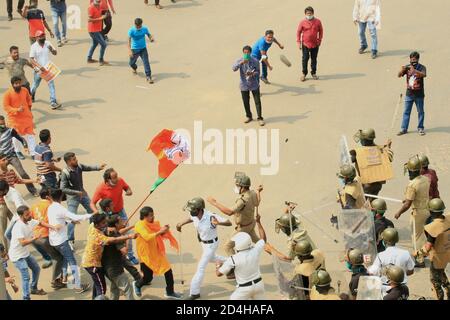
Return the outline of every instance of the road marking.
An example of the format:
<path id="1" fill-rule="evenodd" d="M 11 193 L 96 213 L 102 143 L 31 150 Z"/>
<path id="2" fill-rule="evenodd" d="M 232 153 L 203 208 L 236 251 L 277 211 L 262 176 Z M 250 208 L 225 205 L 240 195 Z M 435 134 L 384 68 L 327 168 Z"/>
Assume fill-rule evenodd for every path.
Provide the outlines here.
<path id="1" fill-rule="evenodd" d="M 145 89 L 150 89 L 148 87 L 140 86 L 135 86 L 138 88 Z"/>

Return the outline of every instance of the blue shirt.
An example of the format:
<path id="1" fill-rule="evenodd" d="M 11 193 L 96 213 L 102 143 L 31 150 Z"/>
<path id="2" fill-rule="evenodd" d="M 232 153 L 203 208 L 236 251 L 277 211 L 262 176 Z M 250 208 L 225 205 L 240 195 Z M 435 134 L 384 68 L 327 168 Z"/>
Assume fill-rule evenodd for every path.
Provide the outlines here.
<path id="1" fill-rule="evenodd" d="M 252 56 L 259 60 L 261 59 L 261 51 L 265 51 L 267 52 L 270 47 L 271 47 L 272 43 L 267 43 L 264 36 L 263 36 L 253 45 L 252 50 Z"/>
<path id="2" fill-rule="evenodd" d="M 259 80 L 260 68 L 259 61 L 251 56 L 249 62 L 241 65 L 240 63 L 244 60 L 241 57 L 232 67 L 233 71 L 237 71 L 239 68 L 240 74 L 240 91 L 251 91 L 256 90 L 260 87 Z M 249 72 L 253 72 L 253 76 L 247 76 L 246 73 Z"/>
<path id="3" fill-rule="evenodd" d="M 150 32 L 146 26 L 142 26 L 140 29 L 136 29 L 136 27 L 129 28 L 128 35 L 131 39 L 131 49 L 145 49 L 146 45 L 145 36 L 150 36 Z"/>

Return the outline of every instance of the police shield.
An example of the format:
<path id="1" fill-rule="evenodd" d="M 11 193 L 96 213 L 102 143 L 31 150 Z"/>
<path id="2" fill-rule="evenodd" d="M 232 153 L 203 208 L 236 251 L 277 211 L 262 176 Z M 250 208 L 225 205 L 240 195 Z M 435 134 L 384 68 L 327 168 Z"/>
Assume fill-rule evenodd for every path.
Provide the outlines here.
<path id="1" fill-rule="evenodd" d="M 351 157 L 349 150 L 349 149 L 346 136 L 344 135 L 342 135 L 340 140 L 339 143 L 339 156 L 340 166 L 344 165 L 345 164 L 352 164 Z"/>
<path id="2" fill-rule="evenodd" d="M 377 253 L 376 244 L 374 219 L 373 215 L 370 211 L 363 209 L 347 209 L 341 211 L 338 215 L 339 230 L 343 236 L 344 244 L 346 253 L 350 249 L 358 249 L 362 251 L 364 255 L 364 260 L 366 264 L 372 264 Z"/>
<path id="3" fill-rule="evenodd" d="M 382 288 L 382 283 L 380 278 L 375 276 L 360 276 L 357 291 L 357 295 L 356 300 L 382 300 L 382 293 L 381 286 Z"/>
<path id="4" fill-rule="evenodd" d="M 273 265 L 274 270 L 278 285 L 280 294 L 286 299 L 295 300 L 305 300 L 305 293 L 303 289 L 303 284 L 301 276 L 296 276 L 294 271 L 296 266 L 292 263 L 283 261 L 274 255 L 272 255 Z"/>

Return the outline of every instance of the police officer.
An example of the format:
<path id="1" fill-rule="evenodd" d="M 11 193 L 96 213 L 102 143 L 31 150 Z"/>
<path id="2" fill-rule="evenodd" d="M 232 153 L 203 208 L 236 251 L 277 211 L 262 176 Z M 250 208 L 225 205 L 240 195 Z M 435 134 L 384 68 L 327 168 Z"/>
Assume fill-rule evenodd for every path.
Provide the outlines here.
<path id="1" fill-rule="evenodd" d="M 217 226 L 229 226 L 233 225 L 230 221 L 205 209 L 205 202 L 200 196 L 188 201 L 184 208 L 184 209 L 190 213 L 190 217 L 182 222 L 178 223 L 176 227 L 179 232 L 181 232 L 183 226 L 190 223 L 194 223 L 195 229 L 196 227 L 198 239 L 202 246 L 203 252 L 198 264 L 196 272 L 191 282 L 190 293 L 188 300 L 194 300 L 200 298 L 200 287 L 203 280 L 206 267 L 209 262 L 217 263 L 217 261 L 222 262 L 226 260 L 225 258 L 216 254 L 218 246 L 218 241 Z"/>
<path id="2" fill-rule="evenodd" d="M 260 266 L 260 256 L 264 249 L 266 241 L 266 235 L 260 220 L 260 216 L 257 214 L 256 222 L 261 240 L 258 241 L 253 245 L 251 238 L 247 232 L 238 232 L 232 237 L 232 241 L 234 241 L 237 253 L 231 256 L 222 264 L 220 262 L 216 264 L 216 275 L 220 277 L 225 274 L 229 274 L 232 269 L 234 269 L 237 284 L 237 288 L 230 297 L 230 300 L 261 300 L 265 298 L 265 293 L 264 284 L 261 277 Z"/>
<path id="3" fill-rule="evenodd" d="M 427 205 L 429 198 L 429 193 L 430 183 L 428 178 L 420 175 L 421 165 L 420 158 L 416 155 L 409 159 L 409 161 L 405 164 L 405 168 L 408 172 L 410 181 L 406 189 L 405 198 L 402 206 L 395 215 L 396 220 L 397 219 L 412 206 L 412 213 L 410 221 L 413 230 L 412 238 L 414 250 L 421 247 L 425 243 L 424 228 L 425 223 L 430 214 L 429 213 Z M 423 256 L 420 255 L 416 257 L 416 267 L 421 268 L 425 267 Z"/>
<path id="4" fill-rule="evenodd" d="M 430 268 L 430 279 L 434 290 L 438 300 L 444 300 L 444 293 L 443 288 L 445 289 L 448 301 L 450 298 L 450 285 L 446 274 L 445 269 L 450 260 L 450 218 L 448 213 L 444 215 L 445 205 L 440 198 L 431 199 L 428 205 L 431 215 L 432 222 L 426 225 L 424 229 L 427 240 L 426 244 L 414 255 L 429 256 L 431 261 Z"/>
<path id="5" fill-rule="evenodd" d="M 425 155 L 419 155 L 419 159 L 421 163 L 422 168 L 421 171 L 421 175 L 425 176 L 429 179 L 430 183 L 430 185 L 429 196 L 430 200 L 434 198 L 440 198 L 438 187 L 438 178 L 435 170 L 429 168 L 429 160 L 427 156 Z"/>
<path id="6" fill-rule="evenodd" d="M 387 209 L 386 201 L 382 199 L 375 199 L 371 202 L 372 212 L 374 215 L 375 232 L 376 236 L 377 248 L 377 253 L 381 252 L 385 250 L 385 246 L 383 242 L 380 238 L 381 234 L 387 227 L 394 228 L 394 224 L 388 219 L 384 215 Z"/>
<path id="7" fill-rule="evenodd" d="M 387 269 L 386 274 L 390 288 L 387 293 L 383 298 L 383 300 L 408 300 L 409 294 L 409 290 L 407 286 L 403 283 L 405 275 L 404 270 L 398 266 L 392 265 Z"/>
<path id="8" fill-rule="evenodd" d="M 368 274 L 367 270 L 364 265 L 364 261 L 363 252 L 358 249 L 352 249 L 347 252 L 346 259 L 347 267 L 352 273 L 351 279 L 349 285 L 350 293 L 354 301 L 356 299 L 358 286 L 359 284 L 359 280 L 361 276 L 367 276 Z"/>
<path id="9" fill-rule="evenodd" d="M 409 252 L 396 246 L 399 240 L 398 231 L 394 228 L 386 228 L 381 234 L 381 240 L 386 248 L 383 252 L 379 252 L 376 257 L 373 264 L 368 269 L 369 274 L 377 276 L 381 276 L 381 280 L 383 284 L 382 291 L 385 292 L 389 287 L 388 280 L 384 274 L 384 270 L 392 265 L 399 267 L 409 276 L 413 274 L 415 263 Z M 404 276 L 404 283 L 406 284 L 408 278 Z"/>
<path id="10" fill-rule="evenodd" d="M 376 136 L 374 129 L 371 128 L 367 129 L 363 129 L 358 131 L 354 136 L 355 141 L 360 143 L 362 147 L 360 148 L 378 147 L 379 152 L 388 152 L 389 161 L 392 162 L 393 160 L 393 153 L 391 147 L 392 142 L 389 140 L 385 146 L 379 146 L 374 143 L 374 140 Z M 386 181 L 382 180 L 374 182 L 371 183 L 363 184 L 364 193 L 374 195 L 378 195 L 382 188 L 382 185 L 386 183 Z M 350 153 L 352 157 L 352 161 L 355 165 L 358 170 L 357 154 L 360 149 L 352 150 L 351 149 Z"/>
<path id="11" fill-rule="evenodd" d="M 294 252 L 300 263 L 295 266 L 295 275 L 301 277 L 303 286 L 307 288 L 311 288 L 312 284 L 311 277 L 314 272 L 319 269 L 325 269 L 325 258 L 323 252 L 317 249 L 313 250 L 312 246 L 310 242 L 306 240 L 300 240 L 295 246 Z"/>
<path id="12" fill-rule="evenodd" d="M 339 200 L 341 203 L 343 209 L 359 209 L 363 207 L 365 202 L 362 185 L 361 184 L 356 177 L 356 170 L 351 164 L 345 164 L 340 167 L 340 171 L 338 175 L 339 178 L 342 179 L 344 186 L 343 190 L 339 194 L 340 198 Z"/>
<path id="13" fill-rule="evenodd" d="M 260 193 L 263 189 L 262 186 L 257 187 L 257 192 L 250 190 L 251 182 L 249 177 L 244 174 L 242 175 L 238 175 L 235 180 L 235 193 L 239 195 L 235 202 L 235 205 L 230 209 L 219 203 L 213 197 L 208 197 L 207 201 L 223 213 L 229 216 L 234 215 L 236 227 L 235 226 L 236 233 L 241 232 L 245 232 L 249 234 L 253 242 L 256 243 L 259 239 L 255 231 L 255 216 L 254 212 L 256 207 L 259 206 L 260 198 Z M 234 250 L 233 248 L 234 244 L 231 240 L 224 246 L 228 255 L 234 254 Z"/>
<path id="14" fill-rule="evenodd" d="M 314 272 L 311 277 L 312 279 L 312 289 L 310 293 L 310 300 L 340 300 L 339 296 L 335 294 L 335 290 L 331 287 L 331 283 L 332 279 L 327 271 L 323 269 L 319 269 Z"/>

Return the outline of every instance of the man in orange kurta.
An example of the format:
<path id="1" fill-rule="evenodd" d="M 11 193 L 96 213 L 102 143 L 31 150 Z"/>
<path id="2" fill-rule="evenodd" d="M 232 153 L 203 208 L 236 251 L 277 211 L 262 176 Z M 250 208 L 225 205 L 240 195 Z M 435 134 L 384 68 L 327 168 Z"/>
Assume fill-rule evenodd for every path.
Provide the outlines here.
<path id="1" fill-rule="evenodd" d="M 169 299 L 181 299 L 182 295 L 174 291 L 174 282 L 173 273 L 165 251 L 165 246 L 163 240 L 169 240 L 171 247 L 178 249 L 178 243 L 169 230 L 169 224 L 161 228 L 159 221 L 154 221 L 154 213 L 152 207 L 143 207 L 140 211 L 140 220 L 135 225 L 134 230 L 139 235 L 136 242 L 137 253 L 143 275 L 142 279 L 138 281 L 134 281 L 133 285 L 135 293 L 138 297 L 142 297 L 141 288 L 151 283 L 154 274 L 159 275 L 164 274 L 166 283 L 166 292 L 165 297 Z"/>
<path id="2" fill-rule="evenodd" d="M 7 116 L 8 125 L 16 130 L 27 142 L 29 151 L 32 157 L 35 153 L 34 149 L 36 145 L 34 131 L 33 115 L 31 111 L 32 103 L 31 97 L 27 89 L 22 86 L 22 81 L 20 77 L 12 77 L 11 80 L 12 87 L 3 95 L 3 104 L 4 110 Z M 15 138 L 13 140 L 16 153 L 20 152 L 20 144 Z"/>

